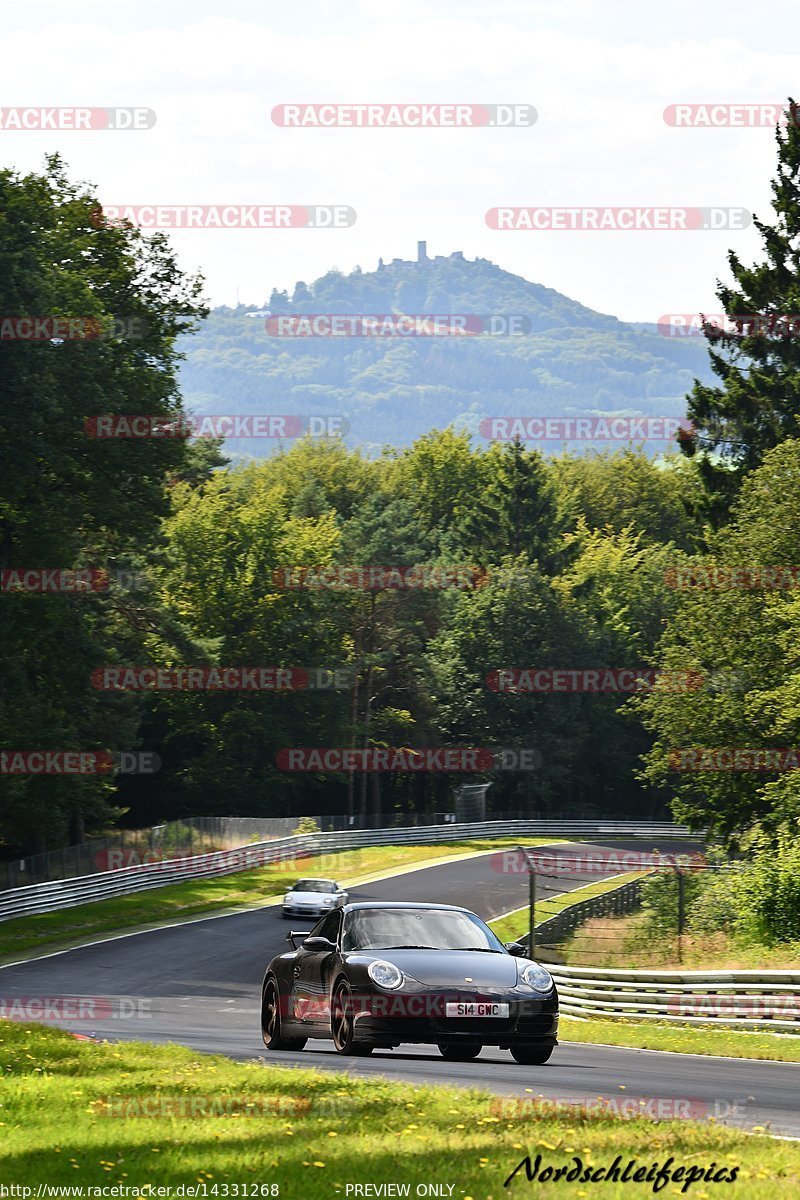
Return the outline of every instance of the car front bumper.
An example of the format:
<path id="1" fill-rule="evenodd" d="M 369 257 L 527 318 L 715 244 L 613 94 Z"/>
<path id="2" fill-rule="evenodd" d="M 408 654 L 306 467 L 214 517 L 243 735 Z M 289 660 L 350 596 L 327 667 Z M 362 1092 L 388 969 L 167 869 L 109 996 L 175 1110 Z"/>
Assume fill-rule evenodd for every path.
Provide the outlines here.
<path id="1" fill-rule="evenodd" d="M 507 993 L 467 998 L 509 1004 L 509 1017 L 445 1017 L 445 1002 L 465 1000 L 463 995 L 404 993 L 384 994 L 368 997 L 355 1006 L 354 1018 L 357 1039 L 377 1045 L 398 1045 L 404 1043 L 437 1044 L 447 1042 L 466 1042 L 508 1048 L 512 1045 L 553 1046 L 557 1044 L 558 1022 L 558 995 L 554 991 L 542 997 L 531 998 Z"/>
<path id="2" fill-rule="evenodd" d="M 309 906 L 289 905 L 283 904 L 282 909 L 285 916 L 310 917 L 318 918 L 330 912 L 335 910 L 335 906 Z"/>

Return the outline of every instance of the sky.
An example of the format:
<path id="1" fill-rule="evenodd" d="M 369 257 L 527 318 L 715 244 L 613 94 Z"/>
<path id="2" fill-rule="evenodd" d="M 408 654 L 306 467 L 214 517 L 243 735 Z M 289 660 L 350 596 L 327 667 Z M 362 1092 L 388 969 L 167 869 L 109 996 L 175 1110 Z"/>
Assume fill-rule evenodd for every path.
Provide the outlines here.
<path id="1" fill-rule="evenodd" d="M 777 104 L 800 92 L 800 9 L 783 0 L 762 7 L 736 0 L 721 8 L 681 0 L 653 6 L 627 0 L 550 2 L 404 1 L 401 5 L 315 0 L 293 5 L 233 0 L 225 4 L 140 0 L 135 5 L 41 0 L 27 7 L 0 0 L 1 107 L 134 106 L 155 110 L 156 124 L 141 130 L 0 130 L 0 165 L 24 172 L 41 168 L 45 153 L 60 151 L 73 178 L 92 182 L 104 205 L 347 205 L 356 211 L 355 223 L 343 228 L 186 229 L 170 234 L 185 270 L 202 272 L 212 304 L 263 304 L 272 289 L 312 280 L 331 268 L 373 270 L 379 258 L 415 258 L 417 240 L 426 240 L 430 256 L 462 250 L 624 320 L 653 321 L 668 313 L 716 312 L 715 281 L 726 276 L 729 248 L 749 263 L 761 257 L 754 227 L 714 229 L 540 230 L 490 228 L 485 216 L 492 207 L 732 208 L 770 220 L 770 181 L 775 165 L 774 131 L 768 127 L 681 128 L 666 124 L 664 108 L 678 103 Z M 534 126 L 508 128 L 287 128 L 272 122 L 274 106 L 291 103 L 526 104 L 538 110 Z"/>

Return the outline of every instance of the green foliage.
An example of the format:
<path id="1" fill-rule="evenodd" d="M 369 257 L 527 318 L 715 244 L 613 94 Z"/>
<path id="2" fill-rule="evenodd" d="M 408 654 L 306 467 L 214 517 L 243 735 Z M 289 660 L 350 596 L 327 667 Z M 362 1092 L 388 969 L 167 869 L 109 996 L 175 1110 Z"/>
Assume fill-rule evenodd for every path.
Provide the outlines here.
<path id="1" fill-rule="evenodd" d="M 704 488 L 695 462 L 675 456 L 656 462 L 631 447 L 614 453 L 593 451 L 585 454 L 563 454 L 553 461 L 564 518 L 571 526 L 583 520 L 590 529 L 600 529 L 609 524 L 617 533 L 630 527 L 647 542 L 658 544 L 672 543 L 686 551 L 696 550 L 702 542 L 703 531 L 701 517 L 705 504 Z"/>
<path id="2" fill-rule="evenodd" d="M 305 816 L 300 818 L 294 832 L 295 835 L 314 834 L 320 832 L 320 827 L 315 818 L 309 816 Z"/>
<path id="3" fill-rule="evenodd" d="M 633 946 L 644 946 L 659 938 L 667 942 L 674 941 L 679 930 L 679 880 L 675 870 L 664 870 L 646 877 L 641 884 L 642 907 L 644 918 L 633 941 Z M 685 914 L 698 896 L 702 894 L 708 876 L 700 872 L 683 872 Z"/>
<path id="4" fill-rule="evenodd" d="M 675 770 L 675 753 L 695 747 L 791 747 L 800 740 L 800 601 L 791 582 L 800 542 L 800 442 L 792 440 L 766 453 L 763 464 L 746 479 L 730 524 L 712 539 L 707 555 L 673 558 L 674 605 L 658 651 L 658 664 L 667 670 L 694 671 L 707 682 L 697 690 L 654 689 L 633 706 L 656 738 L 645 769 L 646 779 L 675 787 L 675 816 L 696 825 L 711 825 L 726 836 L 745 829 L 756 819 L 769 820 L 773 810 L 784 816 L 798 811 L 795 773 L 719 770 L 703 771 Z M 786 567 L 783 586 L 770 586 L 768 568 Z M 730 586 L 737 568 L 744 584 Z"/>
<path id="5" fill-rule="evenodd" d="M 40 175 L 0 171 L 0 311 L 8 315 L 90 318 L 110 332 L 98 338 L 25 341 L 4 340 L 0 352 L 3 404 L 0 413 L 0 568 L 77 568 L 144 570 L 159 551 L 160 522 L 169 510 L 168 481 L 190 467 L 191 458 L 181 438 L 100 439 L 87 436 L 86 419 L 103 414 L 148 413 L 172 421 L 180 416 L 175 339 L 205 312 L 199 302 L 200 280 L 182 277 L 166 239 L 97 222 L 98 201 L 88 185 L 71 184 L 58 157 L 51 157 Z M 140 658 L 149 632 L 159 630 L 160 618 L 146 594 L 129 596 L 113 588 L 89 595 L 16 593 L 2 595 L 3 637 L 0 646 L 0 747 L 67 750 L 130 750 L 136 746 L 139 705 L 129 697 L 104 697 L 91 686 L 90 673 L 117 654 Z M 0 841 L 24 850 L 81 839 L 85 830 L 105 827 L 114 821 L 113 785 L 106 776 L 4 778 L 0 783 Z"/>
<path id="6" fill-rule="evenodd" d="M 760 465 L 768 451 L 785 440 L 800 437 L 800 344 L 797 337 L 796 316 L 800 302 L 800 130 L 793 119 L 783 129 L 779 124 L 775 132 L 778 155 L 777 173 L 772 183 L 773 224 L 754 218 L 754 224 L 763 241 L 763 261 L 746 267 L 733 251 L 727 255 L 734 286 L 720 284 L 716 291 L 723 310 L 736 324 L 736 333 L 726 333 L 707 326 L 711 366 L 720 383 L 697 382 L 689 398 L 688 416 L 696 425 L 695 435 L 681 446 L 687 454 L 700 454 L 702 471 L 718 500 L 717 516 L 725 511 L 744 475 Z M 754 315 L 763 316 L 763 323 L 748 323 L 740 318 Z M 770 317 L 779 323 L 770 329 Z"/>
<path id="7" fill-rule="evenodd" d="M 702 932 L 720 929 L 733 932 L 746 944 L 763 944 L 767 946 L 800 940 L 800 841 L 798 837 L 798 822 L 794 820 L 769 833 L 756 825 L 745 840 L 746 864 L 742 870 L 713 880 L 691 913 L 692 928 Z"/>

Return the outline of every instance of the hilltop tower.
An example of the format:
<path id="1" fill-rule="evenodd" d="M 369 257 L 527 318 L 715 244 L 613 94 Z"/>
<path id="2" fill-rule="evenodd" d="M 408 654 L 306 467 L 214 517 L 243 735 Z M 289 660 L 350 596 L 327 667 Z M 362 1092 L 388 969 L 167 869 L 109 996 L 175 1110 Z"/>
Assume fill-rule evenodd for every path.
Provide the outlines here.
<path id="1" fill-rule="evenodd" d="M 427 249 L 427 245 L 426 241 L 418 241 L 417 246 L 417 260 L 418 264 L 428 263 Z"/>

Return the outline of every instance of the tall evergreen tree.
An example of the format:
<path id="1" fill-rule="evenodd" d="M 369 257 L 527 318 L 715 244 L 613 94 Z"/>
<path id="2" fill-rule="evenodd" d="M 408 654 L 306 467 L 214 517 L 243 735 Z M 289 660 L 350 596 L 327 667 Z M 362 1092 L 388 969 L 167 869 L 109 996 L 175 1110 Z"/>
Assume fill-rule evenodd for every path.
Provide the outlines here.
<path id="1" fill-rule="evenodd" d="M 473 498 L 464 520 L 465 541 L 486 562 L 505 554 L 515 558 L 523 553 L 540 562 L 548 559 L 554 545 L 557 506 L 554 486 L 542 457 L 536 450 L 528 451 L 518 439 L 501 446 L 493 446 L 483 459 L 484 486 Z"/>
<path id="2" fill-rule="evenodd" d="M 788 112 L 791 116 L 785 129 L 777 127 L 778 167 L 772 185 L 774 224 L 753 218 L 763 242 L 764 261 L 747 267 L 732 250 L 727 257 L 734 284 L 718 284 L 717 296 L 734 329 L 721 329 L 708 322 L 705 326 L 712 368 L 721 382 L 714 386 L 696 383 L 689 399 L 688 414 L 695 427 L 692 435 L 679 439 L 684 454 L 700 454 L 701 471 L 715 497 L 717 518 L 723 517 L 745 474 L 758 466 L 767 451 L 786 439 L 800 436 L 800 201 L 800 127 L 795 123 L 797 109 L 790 99 Z"/>

